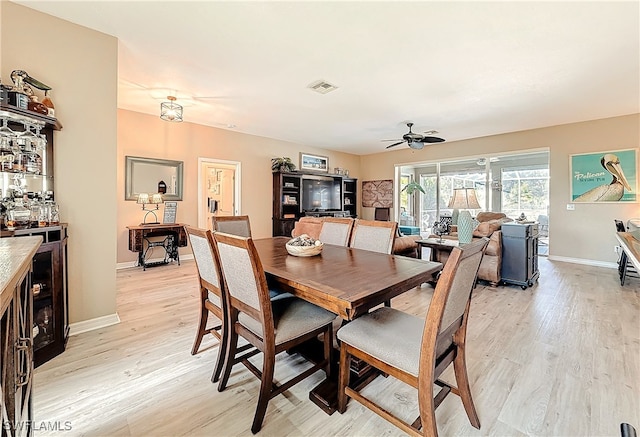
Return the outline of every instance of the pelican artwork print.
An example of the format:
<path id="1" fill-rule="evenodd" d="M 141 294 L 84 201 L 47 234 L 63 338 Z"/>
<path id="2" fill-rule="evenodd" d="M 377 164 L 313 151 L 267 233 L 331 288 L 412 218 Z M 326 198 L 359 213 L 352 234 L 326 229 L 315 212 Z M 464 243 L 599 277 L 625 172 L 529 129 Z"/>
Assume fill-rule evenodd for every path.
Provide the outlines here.
<path id="1" fill-rule="evenodd" d="M 627 202 L 637 202 L 636 149 L 630 149 L 607 152 L 575 155 L 571 155 L 571 193 L 572 201 L 578 203 Z"/>

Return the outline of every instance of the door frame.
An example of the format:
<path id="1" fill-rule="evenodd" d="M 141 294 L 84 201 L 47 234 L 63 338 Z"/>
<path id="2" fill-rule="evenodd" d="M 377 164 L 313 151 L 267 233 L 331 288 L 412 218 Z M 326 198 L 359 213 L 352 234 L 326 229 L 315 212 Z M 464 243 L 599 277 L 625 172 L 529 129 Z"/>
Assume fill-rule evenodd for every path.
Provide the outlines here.
<path id="1" fill-rule="evenodd" d="M 221 164 L 229 166 L 235 166 L 234 195 L 234 215 L 241 215 L 241 162 L 211 158 L 198 157 L 198 228 L 207 229 L 207 223 L 203 223 L 203 217 L 206 216 L 206 206 L 201 203 L 204 191 L 202 169 L 203 164 Z"/>

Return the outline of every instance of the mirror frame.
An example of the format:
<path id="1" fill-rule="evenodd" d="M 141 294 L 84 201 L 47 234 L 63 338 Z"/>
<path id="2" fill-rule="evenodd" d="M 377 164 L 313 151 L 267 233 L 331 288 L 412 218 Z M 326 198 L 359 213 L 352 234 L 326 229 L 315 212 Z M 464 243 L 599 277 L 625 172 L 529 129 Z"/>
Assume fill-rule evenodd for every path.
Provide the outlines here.
<path id="1" fill-rule="evenodd" d="M 152 158 L 148 158 L 129 156 L 125 156 L 125 200 L 130 201 L 137 201 L 138 193 L 133 192 L 134 168 L 136 163 L 153 164 L 160 166 L 172 167 L 176 169 L 176 178 L 177 184 L 176 188 L 177 194 L 166 194 L 162 196 L 165 201 L 182 201 L 183 193 L 183 161 L 178 161 Z"/>

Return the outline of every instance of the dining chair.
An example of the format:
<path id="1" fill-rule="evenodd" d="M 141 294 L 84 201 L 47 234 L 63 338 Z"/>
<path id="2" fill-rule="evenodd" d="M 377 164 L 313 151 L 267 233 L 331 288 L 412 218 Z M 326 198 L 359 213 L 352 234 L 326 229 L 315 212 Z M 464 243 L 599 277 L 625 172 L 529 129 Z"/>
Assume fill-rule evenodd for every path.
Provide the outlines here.
<path id="1" fill-rule="evenodd" d="M 336 315 L 324 309 L 291 295 L 271 300 L 263 267 L 252 239 L 221 233 L 215 233 L 214 237 L 219 253 L 225 284 L 227 309 L 229 317 L 229 328 L 228 357 L 235 357 L 225 366 L 220 382 L 219 390 L 224 390 L 228 381 L 233 364 L 240 362 L 255 375 L 261 379 L 261 386 L 256 410 L 251 429 L 255 435 L 261 428 L 269 400 L 322 368 L 330 376 L 333 324 Z M 315 337 L 323 333 L 323 359 L 280 385 L 274 381 L 275 356 Z M 239 335 L 263 353 L 262 371 L 243 356 L 236 357 L 236 349 Z"/>
<path id="2" fill-rule="evenodd" d="M 379 221 L 390 221 L 391 216 L 390 215 L 390 208 L 386 208 L 376 207 L 374 211 L 374 220 Z"/>
<path id="3" fill-rule="evenodd" d="M 212 216 L 212 227 L 214 231 L 227 233 L 244 237 L 251 237 L 250 221 L 248 215 L 243 215 L 239 216 Z"/>
<path id="4" fill-rule="evenodd" d="M 358 219 L 355 220 L 351 234 L 349 246 L 353 248 L 368 250 L 388 254 L 392 253 L 393 244 L 397 231 L 397 222 L 377 221 L 373 221 Z"/>
<path id="5" fill-rule="evenodd" d="M 461 398 L 470 423 L 476 428 L 480 429 L 480 422 L 472 399 L 466 367 L 465 350 L 466 332 L 472 291 L 475 285 L 480 263 L 488 242 L 487 237 L 460 247 L 454 248 L 444 268 L 433 293 L 426 317 L 417 317 L 392 308 L 381 307 L 341 327 L 337 332 L 337 337 L 341 341 L 338 404 L 338 412 L 343 413 L 346 409 L 348 396 L 356 400 L 408 434 L 415 436 L 437 436 L 435 409 L 451 391 Z M 360 393 L 361 386 L 355 388 L 349 387 L 350 363 L 353 356 L 380 370 L 385 375 L 392 376 L 417 389 L 419 417 L 411 424 L 393 415 L 389 408 L 382 407 Z M 453 363 L 457 388 L 437 378 Z M 434 397 L 434 384 L 441 388 Z"/>
<path id="6" fill-rule="evenodd" d="M 350 237 L 354 222 L 352 218 L 327 217 L 323 219 L 322 227 L 320 232 L 319 239 L 322 243 L 343 246 L 348 246 Z"/>
<path id="7" fill-rule="evenodd" d="M 227 348 L 227 331 L 224 327 L 225 315 L 222 290 L 223 285 L 218 255 L 210 231 L 187 226 L 186 229 L 198 271 L 200 298 L 200 317 L 195 340 L 191 352 L 192 356 L 197 354 L 204 336 L 209 333 L 214 335 L 219 340 L 218 355 L 211 382 L 218 382 L 225 361 L 224 354 Z M 211 313 L 221 322 L 207 329 L 208 320 Z"/>

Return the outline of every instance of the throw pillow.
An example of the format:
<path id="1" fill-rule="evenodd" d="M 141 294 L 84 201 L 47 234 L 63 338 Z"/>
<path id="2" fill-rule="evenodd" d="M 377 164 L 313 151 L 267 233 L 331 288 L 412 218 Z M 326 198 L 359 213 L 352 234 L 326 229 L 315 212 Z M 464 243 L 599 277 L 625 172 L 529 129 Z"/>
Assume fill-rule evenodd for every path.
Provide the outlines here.
<path id="1" fill-rule="evenodd" d="M 479 225 L 474 229 L 473 234 L 474 237 L 488 237 L 492 235 L 494 231 L 499 230 L 503 222 L 503 219 L 494 219 L 496 220 L 491 220 L 479 223 Z"/>

